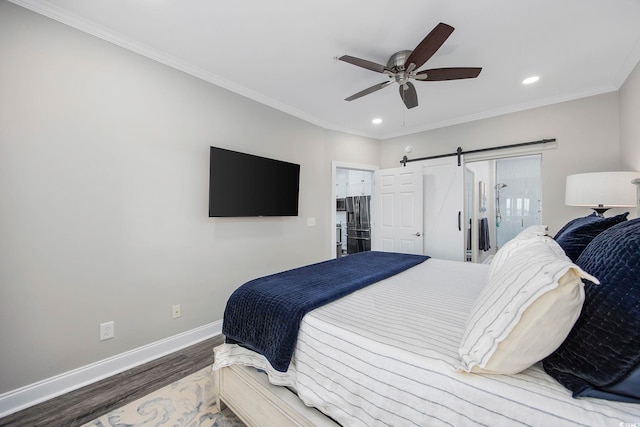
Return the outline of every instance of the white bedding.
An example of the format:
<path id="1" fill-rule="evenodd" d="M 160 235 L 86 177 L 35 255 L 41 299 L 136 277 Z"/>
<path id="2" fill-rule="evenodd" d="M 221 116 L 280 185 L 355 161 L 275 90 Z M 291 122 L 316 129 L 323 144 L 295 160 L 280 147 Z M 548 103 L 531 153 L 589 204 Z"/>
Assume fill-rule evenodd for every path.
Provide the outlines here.
<path id="1" fill-rule="evenodd" d="M 609 426 L 640 422 L 640 405 L 593 399 L 573 399 L 568 391 L 536 365 L 517 375 L 483 375 L 458 372 L 458 349 L 469 310 L 486 280 L 489 265 L 431 259 L 419 265 L 309 313 L 303 319 L 293 360 L 287 373 L 274 371 L 262 356 L 235 345 L 224 345 L 216 349 L 214 369 L 234 364 L 250 365 L 267 371 L 272 384 L 292 386 L 305 404 L 315 407 L 345 426 L 406 425 L 426 426 L 439 425 L 464 426 L 470 425 L 505 426 L 519 425 L 546 426 L 574 425 Z"/>

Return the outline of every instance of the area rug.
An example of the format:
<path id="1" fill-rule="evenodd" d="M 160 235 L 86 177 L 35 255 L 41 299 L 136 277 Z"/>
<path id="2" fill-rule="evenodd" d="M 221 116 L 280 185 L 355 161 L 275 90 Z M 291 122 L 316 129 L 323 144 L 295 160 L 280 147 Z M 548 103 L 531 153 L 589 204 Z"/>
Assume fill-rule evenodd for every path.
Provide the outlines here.
<path id="1" fill-rule="evenodd" d="M 83 427 L 145 427 L 149 426 L 212 427 L 242 427 L 246 426 L 228 409 L 219 411 L 215 401 L 214 386 L 210 366 L 154 392 L 83 425 Z"/>

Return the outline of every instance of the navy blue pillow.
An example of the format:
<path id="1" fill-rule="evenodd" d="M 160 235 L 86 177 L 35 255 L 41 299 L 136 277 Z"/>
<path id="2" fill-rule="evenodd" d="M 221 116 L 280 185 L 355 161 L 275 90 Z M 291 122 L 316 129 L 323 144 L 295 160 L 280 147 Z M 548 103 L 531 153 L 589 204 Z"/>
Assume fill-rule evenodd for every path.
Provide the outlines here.
<path id="1" fill-rule="evenodd" d="M 544 370 L 573 392 L 574 397 L 585 396 L 640 403 L 640 218 L 620 223 L 599 234 L 585 249 L 576 262 L 582 269 L 598 278 L 600 285 L 585 281 L 585 302 L 579 318 L 567 338 L 559 348 L 543 361 Z"/>
<path id="2" fill-rule="evenodd" d="M 588 216 L 577 218 L 570 221 L 554 236 L 554 240 L 562 247 L 568 257 L 575 262 L 586 247 L 595 237 L 605 230 L 619 223 L 627 220 L 628 212 L 611 217 L 599 217 L 594 213 Z"/>

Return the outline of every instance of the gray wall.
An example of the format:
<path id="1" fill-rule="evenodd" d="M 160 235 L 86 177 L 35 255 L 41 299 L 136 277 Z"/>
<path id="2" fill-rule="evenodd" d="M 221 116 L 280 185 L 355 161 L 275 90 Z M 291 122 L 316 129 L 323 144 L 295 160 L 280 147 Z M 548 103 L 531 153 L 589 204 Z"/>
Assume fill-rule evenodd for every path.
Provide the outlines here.
<path id="1" fill-rule="evenodd" d="M 380 157 L 380 141 L 327 131 L 103 41 L 2 0 L 0 10 L 0 270 L 0 393 L 5 392 L 221 319 L 226 300 L 234 288 L 254 277 L 331 257 L 331 160 L 377 164 Z M 208 219 L 208 160 L 210 144 L 301 164 L 300 216 L 291 218 Z M 98 324 L 114 319 L 116 339 L 98 342 Z M 171 320 L 171 305 L 182 304 L 182 318 Z M 306 227 L 307 217 L 316 217 L 317 227 Z"/>
<path id="2" fill-rule="evenodd" d="M 620 138 L 621 170 L 640 171 L 640 64 L 638 64 L 629 76 L 623 85 L 620 90 L 620 123 L 621 133 Z"/>
<path id="3" fill-rule="evenodd" d="M 621 154 L 619 140 L 620 131 L 619 120 L 619 100 L 618 91 L 604 94 L 463 124 L 391 139 L 383 141 L 381 168 L 397 167 L 407 145 L 413 145 L 413 151 L 409 157 L 414 158 L 453 152 L 459 146 L 465 150 L 469 150 L 539 140 L 545 138 L 557 138 L 557 148 L 542 151 L 542 183 L 543 221 L 553 234 L 570 219 L 591 213 L 589 209 L 564 206 L 564 182 L 568 174 L 596 171 L 619 170 Z"/>

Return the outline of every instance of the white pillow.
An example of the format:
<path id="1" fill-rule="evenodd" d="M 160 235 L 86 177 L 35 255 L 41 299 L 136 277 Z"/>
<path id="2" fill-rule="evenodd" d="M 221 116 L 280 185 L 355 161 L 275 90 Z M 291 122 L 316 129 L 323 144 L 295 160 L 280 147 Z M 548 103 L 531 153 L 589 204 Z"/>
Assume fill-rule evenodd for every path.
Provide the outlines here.
<path id="1" fill-rule="evenodd" d="M 513 238 L 517 239 L 521 239 L 536 236 L 547 236 L 548 232 L 548 225 L 532 225 L 523 230 L 517 235 Z"/>
<path id="2" fill-rule="evenodd" d="M 502 246 L 491 260 L 488 276 L 490 278 L 494 275 L 496 270 L 514 253 L 520 250 L 520 249 L 533 243 L 544 241 L 548 229 L 546 225 L 534 225 L 525 229 Z"/>
<path id="3" fill-rule="evenodd" d="M 548 237 L 537 236 L 534 241 L 512 253 L 496 271 L 480 294 L 470 313 L 459 350 L 462 363 L 459 369 L 468 372 L 503 374 L 512 374 L 522 371 L 550 354 L 563 342 L 579 316 L 584 300 L 584 288 L 581 277 L 598 284 L 596 279 L 583 271 L 566 257 L 557 243 Z"/>

